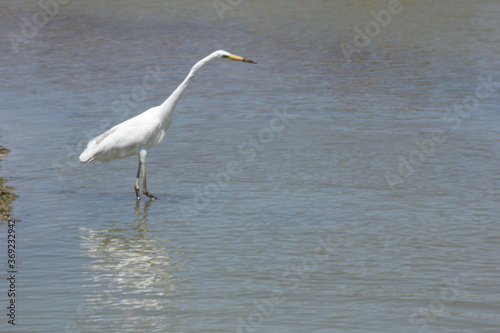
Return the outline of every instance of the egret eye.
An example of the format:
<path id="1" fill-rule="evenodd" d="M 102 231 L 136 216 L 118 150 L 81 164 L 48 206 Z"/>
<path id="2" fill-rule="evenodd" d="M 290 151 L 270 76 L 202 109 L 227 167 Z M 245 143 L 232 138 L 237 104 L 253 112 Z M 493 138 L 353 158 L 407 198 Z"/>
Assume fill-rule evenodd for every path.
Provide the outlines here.
<path id="1" fill-rule="evenodd" d="M 227 55 L 222 55 L 221 59 L 222 58 L 229 58 L 229 56 Z"/>

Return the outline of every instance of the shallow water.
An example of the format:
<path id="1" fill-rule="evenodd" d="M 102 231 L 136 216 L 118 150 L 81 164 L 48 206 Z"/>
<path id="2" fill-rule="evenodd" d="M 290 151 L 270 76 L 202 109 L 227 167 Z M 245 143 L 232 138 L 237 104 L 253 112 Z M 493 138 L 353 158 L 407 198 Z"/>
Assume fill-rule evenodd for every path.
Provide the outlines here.
<path id="1" fill-rule="evenodd" d="M 16 328 L 8 324 L 3 310 L 1 332 L 498 332 L 500 290 L 498 249 L 499 149 L 499 5 L 494 1 L 402 1 L 388 19 L 388 1 L 272 1 L 149 1 L 71 1 L 58 7 L 44 25 L 39 4 L 23 1 L 8 1 L 2 6 L 1 91 L 0 143 L 11 149 L 0 171 L 20 196 L 14 203 L 17 242 Z M 163 142 L 148 154 L 148 188 L 159 200 L 135 202 L 133 188 L 137 158 L 81 165 L 77 158 L 88 140 L 114 124 L 162 102 L 199 59 L 219 48 L 259 61 L 257 65 L 217 62 L 202 69 L 177 107 L 173 123 Z M 6 223 L 0 225 L 2 262 L 6 262 Z M 23 30 L 26 20 L 33 22 L 33 14 L 39 19 L 37 32 Z M 4 279 L 0 300 L 2 309 L 8 304 Z M 10 32 L 22 37 L 17 44 L 8 38 Z M 378 31 L 372 11 L 379 16 Z"/>

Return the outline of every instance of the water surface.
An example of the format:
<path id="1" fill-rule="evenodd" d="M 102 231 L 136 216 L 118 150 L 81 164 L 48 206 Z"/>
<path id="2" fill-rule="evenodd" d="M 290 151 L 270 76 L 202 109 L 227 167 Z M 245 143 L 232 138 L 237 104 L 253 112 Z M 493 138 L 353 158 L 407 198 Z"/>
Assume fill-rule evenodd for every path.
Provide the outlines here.
<path id="1" fill-rule="evenodd" d="M 231 1 L 106 1 L 67 2 L 16 49 L 8 35 L 23 36 L 23 17 L 30 21 L 42 10 L 35 2 L 7 1 L 2 9 L 1 77 L 1 143 L 12 151 L 2 162 L 2 174 L 19 194 L 12 213 L 18 221 L 18 284 L 16 328 L 11 328 L 3 318 L 1 332 L 490 332 L 498 332 L 500 306 L 498 243 L 499 155 L 499 5 L 494 1 L 402 1 L 398 13 L 363 43 L 355 43 L 356 33 L 376 21 L 372 14 L 387 10 L 387 1 Z M 104 164 L 81 165 L 77 158 L 89 139 L 119 122 L 162 102 L 178 85 L 195 62 L 218 48 L 258 61 L 257 65 L 227 62 L 211 64 L 201 70 L 176 109 L 175 119 L 163 142 L 148 153 L 148 188 L 159 200 L 135 202 L 133 188 L 137 160 L 133 157 Z M 6 224 L 1 224 L 1 257 L 5 259 Z M 154 86 L 144 89 L 144 77 L 157 74 Z M 341 46 L 358 47 L 348 60 Z M 448 112 L 465 102 L 462 112 Z M 220 2 L 232 8 L 221 14 Z M 8 301 L 2 291 L 2 309 Z M 236 169 L 229 175 L 228 164 Z"/>

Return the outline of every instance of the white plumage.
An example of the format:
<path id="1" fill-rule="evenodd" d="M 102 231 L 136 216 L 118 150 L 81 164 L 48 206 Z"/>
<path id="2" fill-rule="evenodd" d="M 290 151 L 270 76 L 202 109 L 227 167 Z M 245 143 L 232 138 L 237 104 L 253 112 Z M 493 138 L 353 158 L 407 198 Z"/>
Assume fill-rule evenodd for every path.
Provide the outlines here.
<path id="1" fill-rule="evenodd" d="M 108 162 L 118 158 L 122 158 L 138 154 L 141 149 L 149 149 L 161 142 L 167 129 L 171 123 L 171 112 L 169 115 L 170 121 L 164 122 L 154 112 L 157 106 L 137 116 L 120 123 L 104 133 L 90 140 L 85 150 L 80 156 L 80 161 L 85 163 L 97 160 L 104 162 Z"/>
<path id="2" fill-rule="evenodd" d="M 139 155 L 139 164 L 134 188 L 136 194 L 137 200 L 140 200 L 139 189 L 139 179 L 142 168 L 143 182 L 143 193 L 152 199 L 156 199 L 153 195 L 148 192 L 146 184 L 146 160 L 147 150 L 153 147 L 162 141 L 166 131 L 172 123 L 173 111 L 179 99 L 200 68 L 212 61 L 218 59 L 229 59 L 252 63 L 256 62 L 234 55 L 222 50 L 214 52 L 201 60 L 194 65 L 185 79 L 169 97 L 165 102 L 158 106 L 153 107 L 144 112 L 113 127 L 104 133 L 90 140 L 86 148 L 80 156 L 80 161 L 85 163 L 97 160 L 104 162 L 108 162 L 116 159 L 135 155 Z"/>

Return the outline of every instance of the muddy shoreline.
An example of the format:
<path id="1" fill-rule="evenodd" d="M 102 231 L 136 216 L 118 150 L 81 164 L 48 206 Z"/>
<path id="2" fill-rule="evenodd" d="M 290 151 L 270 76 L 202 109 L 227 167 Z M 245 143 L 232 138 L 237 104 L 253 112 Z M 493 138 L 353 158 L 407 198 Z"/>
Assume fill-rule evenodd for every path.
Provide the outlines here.
<path id="1" fill-rule="evenodd" d="M 11 212 L 12 208 L 12 202 L 19 196 L 14 193 L 14 188 L 6 185 L 6 179 L 0 176 L 0 221 L 6 221 L 12 218 Z M 6 148 L 4 146 L 0 146 L 0 163 L 10 151 Z"/>

